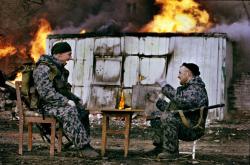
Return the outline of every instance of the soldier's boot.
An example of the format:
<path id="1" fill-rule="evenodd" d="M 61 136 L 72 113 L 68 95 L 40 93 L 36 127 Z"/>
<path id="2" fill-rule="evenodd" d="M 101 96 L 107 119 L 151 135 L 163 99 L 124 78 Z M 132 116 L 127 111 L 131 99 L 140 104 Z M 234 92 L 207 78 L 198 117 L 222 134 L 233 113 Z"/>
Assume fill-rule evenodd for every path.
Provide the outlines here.
<path id="1" fill-rule="evenodd" d="M 145 155 L 150 156 L 155 156 L 162 152 L 163 150 L 164 149 L 160 146 L 157 146 L 151 150 L 149 150 L 149 151 L 145 153 Z"/>
<path id="2" fill-rule="evenodd" d="M 163 152 L 163 150 L 162 143 L 159 143 L 155 141 L 154 140 L 153 144 L 155 147 L 151 150 L 150 150 L 147 152 L 146 153 L 147 156 L 155 156 L 162 152 Z"/>
<path id="3" fill-rule="evenodd" d="M 85 158 L 93 158 L 91 159 L 97 158 L 101 155 L 97 152 L 95 150 L 91 145 L 87 145 L 79 152 L 79 156 Z"/>

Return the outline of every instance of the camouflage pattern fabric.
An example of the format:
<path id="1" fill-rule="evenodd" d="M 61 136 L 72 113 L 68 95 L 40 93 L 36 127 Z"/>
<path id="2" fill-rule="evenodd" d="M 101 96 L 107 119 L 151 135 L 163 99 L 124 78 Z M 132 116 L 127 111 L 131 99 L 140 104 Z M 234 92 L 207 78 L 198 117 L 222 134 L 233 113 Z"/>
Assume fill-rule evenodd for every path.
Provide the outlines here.
<path id="1" fill-rule="evenodd" d="M 156 104 L 157 108 L 162 111 L 161 118 L 159 119 L 155 119 L 151 121 L 151 125 L 153 130 L 153 138 L 154 144 L 158 144 L 162 145 L 164 151 L 174 154 L 179 153 L 179 139 L 187 141 L 192 141 L 197 139 L 204 135 L 205 127 L 205 122 L 207 115 L 207 111 L 206 109 L 203 115 L 203 121 L 201 127 L 193 129 L 192 127 L 196 125 L 200 116 L 199 110 L 194 112 L 190 112 L 187 110 L 204 106 L 208 106 L 208 98 L 204 83 L 199 76 L 195 77 L 186 84 L 179 87 L 175 90 L 173 87 L 168 84 L 162 88 L 162 93 L 171 100 L 169 104 L 164 99 L 159 99 Z M 170 110 L 183 110 L 186 117 L 191 127 L 189 128 L 183 125 L 178 113 L 171 113 Z"/>
<path id="2" fill-rule="evenodd" d="M 39 95 L 39 97 L 41 100 L 40 109 L 44 110 L 46 114 L 53 115 L 62 123 L 65 134 L 71 139 L 76 147 L 80 149 L 89 144 L 90 143 L 89 132 L 89 124 L 82 125 L 85 122 L 81 122 L 77 108 L 68 104 L 69 98 L 76 97 L 73 93 L 68 92 L 69 95 L 65 95 L 61 92 L 57 90 L 60 88 L 56 85 L 60 83 L 63 88 L 69 84 L 63 84 L 67 82 L 68 74 L 62 74 L 62 71 L 65 69 L 63 65 L 58 62 L 55 58 L 43 54 L 39 60 L 37 66 L 33 72 L 34 83 Z"/>

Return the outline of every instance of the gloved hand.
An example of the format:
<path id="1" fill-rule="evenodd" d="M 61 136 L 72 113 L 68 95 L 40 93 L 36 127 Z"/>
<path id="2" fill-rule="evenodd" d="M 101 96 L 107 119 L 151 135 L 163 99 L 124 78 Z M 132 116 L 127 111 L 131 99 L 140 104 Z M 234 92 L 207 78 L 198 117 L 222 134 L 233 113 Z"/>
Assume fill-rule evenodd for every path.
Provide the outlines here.
<path id="1" fill-rule="evenodd" d="M 159 85 L 160 87 L 164 87 L 167 83 L 165 79 L 160 78 L 156 80 L 155 84 Z"/>
<path id="2" fill-rule="evenodd" d="M 70 99 L 67 103 L 72 106 L 76 106 L 75 102 L 71 100 Z"/>

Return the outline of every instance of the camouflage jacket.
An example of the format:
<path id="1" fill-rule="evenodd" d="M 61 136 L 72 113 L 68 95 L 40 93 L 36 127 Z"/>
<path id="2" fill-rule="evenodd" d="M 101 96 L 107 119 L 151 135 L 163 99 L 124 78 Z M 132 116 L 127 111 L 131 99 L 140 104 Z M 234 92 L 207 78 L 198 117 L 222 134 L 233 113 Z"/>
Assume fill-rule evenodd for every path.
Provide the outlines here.
<path id="1" fill-rule="evenodd" d="M 208 99 L 207 92 L 205 88 L 205 84 L 199 76 L 192 78 L 187 84 L 181 86 L 176 89 L 174 89 L 171 85 L 167 84 L 162 88 L 162 92 L 166 97 L 170 99 L 170 103 L 166 106 L 166 104 L 164 105 L 159 105 L 159 101 L 157 107 L 162 110 L 164 111 L 169 110 L 183 110 L 186 117 L 190 120 L 195 124 L 198 120 L 200 116 L 200 112 L 198 111 L 192 112 L 188 112 L 189 109 L 198 108 L 204 106 L 208 106 Z M 207 115 L 207 111 L 206 109 L 203 115 L 204 122 L 206 119 Z"/>
<path id="2" fill-rule="evenodd" d="M 70 91 L 71 89 L 71 85 L 67 82 L 69 73 L 64 67 L 64 65 L 59 62 L 59 61 L 52 57 L 47 55 L 42 55 L 44 56 L 41 56 L 38 62 L 36 67 L 33 72 L 34 83 L 36 88 L 39 95 L 39 99 L 41 100 L 41 106 L 45 105 L 52 106 L 64 106 L 67 104 L 68 100 L 79 101 L 80 99 Z"/>

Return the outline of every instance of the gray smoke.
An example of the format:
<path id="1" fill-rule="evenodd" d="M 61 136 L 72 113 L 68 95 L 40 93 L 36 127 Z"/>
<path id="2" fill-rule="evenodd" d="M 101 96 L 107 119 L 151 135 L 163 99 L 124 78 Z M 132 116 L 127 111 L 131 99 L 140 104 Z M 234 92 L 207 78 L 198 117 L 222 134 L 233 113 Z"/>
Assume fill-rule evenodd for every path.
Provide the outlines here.
<path id="1" fill-rule="evenodd" d="M 51 0 L 47 1 L 43 10 L 55 30 L 55 33 L 79 33 L 79 30 L 85 29 L 89 32 L 95 31 L 99 29 L 100 27 L 113 21 L 119 26 L 121 31 L 138 31 L 138 28 L 142 26 L 148 22 L 152 17 L 157 8 L 154 5 L 154 1 L 152 0 L 145 1 L 145 0 L 89 0 L 74 0 L 76 1 L 58 0 L 60 1 Z"/>
<path id="2" fill-rule="evenodd" d="M 23 45 L 25 44 L 29 47 L 30 40 L 33 38 L 34 34 L 38 28 L 38 22 L 39 18 L 46 18 L 50 23 L 55 34 L 70 33 L 79 33 L 83 28 L 89 32 L 98 31 L 104 31 L 110 28 L 124 32 L 136 32 L 153 18 L 153 16 L 160 11 L 160 6 L 155 5 L 153 0 L 76 0 L 72 1 L 66 0 L 29 1 L 23 0 L 1 0 L 0 11 L 0 37 L 10 37 L 15 38 L 14 43 Z M 249 39 L 250 1 L 234 0 L 194 0 L 201 4 L 201 7 L 207 10 L 211 16 L 211 20 L 214 22 L 214 26 L 209 32 L 223 32 L 228 34 L 229 38 L 237 42 L 237 59 L 236 64 L 238 71 L 250 71 L 250 66 L 245 61 L 249 61 L 249 49 L 248 47 Z"/>
<path id="3" fill-rule="evenodd" d="M 235 45 L 234 54 L 235 55 L 234 62 L 234 70 L 236 75 L 242 72 L 249 72 L 250 68 L 249 62 L 250 58 L 250 50 L 249 46 L 250 40 L 250 1 L 234 0 L 210 0 L 202 1 L 204 0 L 199 0 L 200 4 L 204 6 L 211 16 L 214 23 L 214 27 L 208 31 L 211 32 L 219 32 L 226 33 L 230 40 L 235 41 Z"/>
<path id="4" fill-rule="evenodd" d="M 250 49 L 249 45 L 250 41 L 250 22 L 247 20 L 240 20 L 240 21 L 232 23 L 233 24 L 223 24 L 215 26 L 214 28 L 209 31 L 212 32 L 222 32 L 227 34 L 227 35 L 231 40 L 236 42 L 235 46 L 236 46 L 235 53 L 237 57 L 235 63 L 235 72 L 238 73 L 245 71 L 249 71 L 250 67 L 249 63 L 250 59 Z"/>

